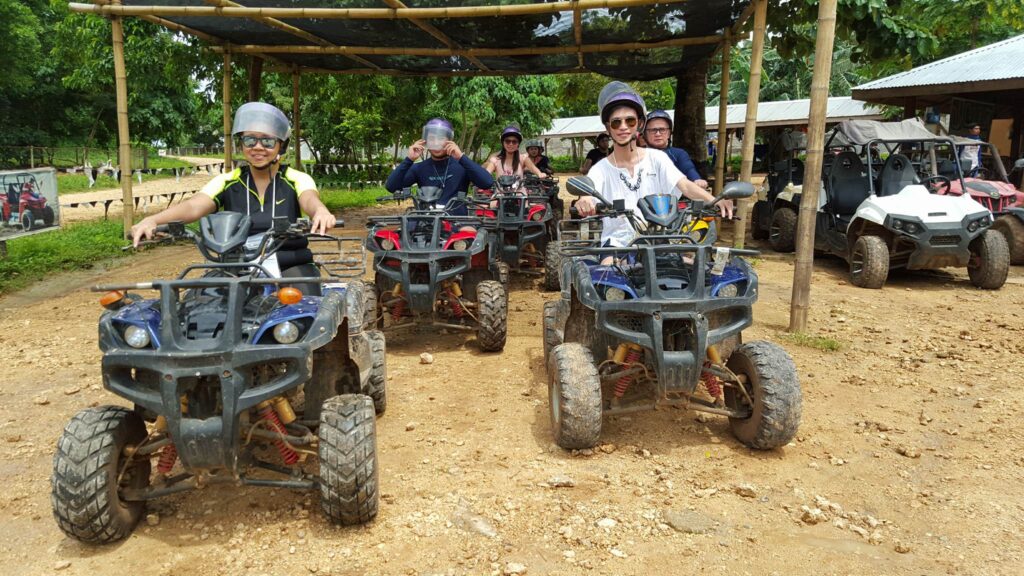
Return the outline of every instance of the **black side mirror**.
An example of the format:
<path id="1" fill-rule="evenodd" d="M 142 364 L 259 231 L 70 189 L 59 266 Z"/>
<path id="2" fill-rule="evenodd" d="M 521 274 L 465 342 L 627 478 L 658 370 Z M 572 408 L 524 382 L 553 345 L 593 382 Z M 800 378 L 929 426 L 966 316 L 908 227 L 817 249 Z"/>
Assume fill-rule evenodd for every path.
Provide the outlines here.
<path id="1" fill-rule="evenodd" d="M 724 199 L 732 200 L 751 197 L 756 192 L 753 184 L 746 182 L 737 182 L 739 181 L 726 184 L 721 195 L 715 200 L 718 201 Z"/>
<path id="2" fill-rule="evenodd" d="M 590 196 L 596 199 L 600 203 L 609 207 L 613 204 L 607 201 L 603 196 L 599 194 L 592 180 L 586 176 L 577 176 L 569 179 L 566 184 L 567 191 L 576 196 Z"/>

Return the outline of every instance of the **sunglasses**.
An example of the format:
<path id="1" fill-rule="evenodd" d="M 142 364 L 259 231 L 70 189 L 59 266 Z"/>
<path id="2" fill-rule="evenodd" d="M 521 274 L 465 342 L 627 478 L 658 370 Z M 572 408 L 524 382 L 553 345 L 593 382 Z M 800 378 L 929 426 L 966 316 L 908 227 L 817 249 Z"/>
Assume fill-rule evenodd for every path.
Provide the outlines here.
<path id="1" fill-rule="evenodd" d="M 628 117 L 624 118 L 615 118 L 610 121 L 610 125 L 612 129 L 618 129 L 623 125 L 623 121 L 628 128 L 632 128 L 636 127 L 638 122 L 638 118 L 634 117 Z"/>
<path id="2" fill-rule="evenodd" d="M 277 145 L 278 139 L 273 137 L 260 137 L 245 135 L 240 138 L 242 145 L 246 148 L 254 148 L 258 142 L 260 144 L 266 149 L 272 149 Z"/>
<path id="3" fill-rule="evenodd" d="M 517 144 L 519 143 L 519 140 L 514 138 L 507 138 L 503 140 L 503 143 L 508 144 L 514 143 Z"/>
<path id="4" fill-rule="evenodd" d="M 666 128 L 648 128 L 645 132 L 652 134 L 663 134 L 668 132 L 669 130 Z"/>

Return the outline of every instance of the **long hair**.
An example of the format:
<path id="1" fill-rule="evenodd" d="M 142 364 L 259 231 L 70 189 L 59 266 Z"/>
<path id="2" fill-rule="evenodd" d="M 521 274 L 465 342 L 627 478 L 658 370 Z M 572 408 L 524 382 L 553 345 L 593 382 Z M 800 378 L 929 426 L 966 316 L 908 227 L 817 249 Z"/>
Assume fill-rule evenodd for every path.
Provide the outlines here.
<path id="1" fill-rule="evenodd" d="M 512 164 L 512 171 L 514 175 L 518 170 L 519 165 L 520 161 L 520 153 L 518 149 L 513 153 Z M 503 146 L 501 150 L 497 156 L 501 163 L 502 169 L 503 171 L 506 157 L 506 151 Z"/>

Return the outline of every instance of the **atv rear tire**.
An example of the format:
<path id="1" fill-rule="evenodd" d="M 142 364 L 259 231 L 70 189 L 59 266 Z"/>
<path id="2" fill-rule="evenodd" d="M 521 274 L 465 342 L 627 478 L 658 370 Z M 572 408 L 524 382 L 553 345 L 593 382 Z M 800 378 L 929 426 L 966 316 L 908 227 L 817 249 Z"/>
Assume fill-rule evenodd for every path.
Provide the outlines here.
<path id="1" fill-rule="evenodd" d="M 751 210 L 751 233 L 753 238 L 759 240 L 769 239 L 769 232 L 762 228 L 762 224 L 760 215 L 761 211 L 758 205 L 766 202 L 764 201 L 757 201 Z"/>
<path id="2" fill-rule="evenodd" d="M 486 352 L 500 351 L 505 347 L 507 336 L 507 293 L 504 285 L 496 281 L 483 281 L 478 284 L 476 291 L 479 323 L 477 333 L 477 339 L 481 350 Z"/>
<path id="3" fill-rule="evenodd" d="M 795 240 L 797 225 L 797 213 L 792 208 L 786 207 L 779 207 L 773 213 L 770 225 L 769 236 L 769 240 L 772 247 L 776 252 L 790 253 L 794 251 L 795 247 Z"/>
<path id="4" fill-rule="evenodd" d="M 740 442 L 749 447 L 764 450 L 772 449 L 788 444 L 796 434 L 801 420 L 802 404 L 802 394 L 794 362 L 785 350 L 776 344 L 764 341 L 755 341 L 743 345 L 731 354 L 727 365 L 734 373 L 746 377 L 746 389 L 754 404 L 749 407 L 744 396 L 731 387 L 725 387 L 725 400 L 728 407 L 735 410 L 748 407 L 752 410 L 748 418 L 729 418 L 733 433 Z"/>
<path id="5" fill-rule="evenodd" d="M 362 524 L 374 518 L 378 514 L 379 500 L 374 407 L 371 399 L 364 395 L 339 395 L 326 400 L 322 407 L 318 432 L 319 480 L 321 507 L 327 518 L 333 523 L 344 525 Z"/>
<path id="6" fill-rule="evenodd" d="M 139 414 L 126 408 L 114 406 L 101 406 L 84 410 L 76 414 L 66 426 L 59 440 L 53 462 L 51 501 L 54 516 L 61 530 L 70 537 L 89 544 L 104 544 L 123 539 L 131 533 L 146 508 L 143 501 L 128 502 L 121 499 L 120 487 L 139 489 L 148 487 L 151 468 L 148 456 L 129 461 L 124 449 L 129 446 L 136 446 L 146 438 L 147 430 Z"/>
<path id="7" fill-rule="evenodd" d="M 552 349 L 547 366 L 549 389 L 549 411 L 556 444 L 567 450 L 591 448 L 599 442 L 602 424 L 602 401 L 600 380 L 590 350 L 578 342 L 562 343 Z"/>
<path id="8" fill-rule="evenodd" d="M 979 288 L 992 290 L 1001 288 L 1005 282 L 1008 275 L 1010 263 L 1010 253 L 1008 244 L 1005 237 L 997 231 L 989 229 L 985 231 L 971 242 L 969 247 L 971 255 L 968 265 L 968 274 L 973 285 Z"/>
<path id="9" fill-rule="evenodd" d="M 379 309 L 379 296 L 377 287 L 373 284 L 366 284 L 363 296 L 364 317 L 363 324 L 365 330 L 371 330 L 375 327 L 380 328 L 383 320 L 381 311 Z"/>
<path id="10" fill-rule="evenodd" d="M 850 268 L 851 280 L 854 285 L 864 288 L 879 289 L 885 284 L 889 270 L 889 247 L 881 237 L 870 235 L 865 235 L 858 238 L 854 245 L 850 258 Z"/>
<path id="11" fill-rule="evenodd" d="M 1017 265 L 1024 264 L 1024 223 L 1013 214 L 998 217 L 991 228 L 1002 233 L 1006 239 L 1009 247 L 1011 264 Z"/>
<path id="12" fill-rule="evenodd" d="M 383 415 L 386 410 L 387 404 L 386 384 L 387 380 L 386 357 L 386 346 L 384 333 L 378 330 L 369 330 L 366 335 L 370 346 L 370 355 L 372 363 L 368 380 L 366 394 L 370 396 L 373 401 L 376 415 Z"/>
<path id="13" fill-rule="evenodd" d="M 50 206 L 45 206 L 42 211 L 42 219 L 44 223 L 44 226 L 48 227 L 53 225 L 55 221 L 55 214 L 53 208 Z"/>
<path id="14" fill-rule="evenodd" d="M 560 271 L 562 259 L 560 250 L 561 246 L 559 241 L 552 241 L 547 244 L 545 258 L 545 266 L 543 288 L 547 291 L 555 291 L 560 289 Z"/>
<path id="15" fill-rule="evenodd" d="M 545 367 L 549 362 L 552 349 L 563 343 L 563 336 L 558 324 L 558 313 L 559 301 L 550 301 L 544 303 L 543 310 L 543 335 L 542 333 Z"/>

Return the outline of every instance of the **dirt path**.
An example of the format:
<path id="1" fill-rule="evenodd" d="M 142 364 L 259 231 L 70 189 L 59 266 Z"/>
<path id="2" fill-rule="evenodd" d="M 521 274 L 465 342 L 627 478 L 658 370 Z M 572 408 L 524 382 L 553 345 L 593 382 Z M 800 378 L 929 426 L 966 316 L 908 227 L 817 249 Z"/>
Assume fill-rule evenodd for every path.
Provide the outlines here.
<path id="1" fill-rule="evenodd" d="M 0 301 L 0 481 L 4 532 L 0 556 L 13 575 L 122 573 L 139 575 L 202 574 L 503 574 L 525 569 L 527 574 L 1021 574 L 1024 570 L 1024 512 L 1021 416 L 1024 405 L 1024 268 L 1012 268 L 1012 282 L 996 293 L 972 289 L 964 274 L 898 275 L 880 292 L 854 288 L 838 260 L 819 261 L 815 269 L 811 326 L 843 344 L 837 353 L 801 347 L 785 340 L 792 258 L 766 254 L 757 264 L 762 290 L 746 340 L 765 338 L 784 344 L 796 360 L 804 392 L 803 423 L 796 443 L 772 453 L 752 452 L 732 440 L 726 419 L 672 409 L 606 420 L 602 450 L 573 457 L 552 444 L 540 334 L 541 305 L 555 295 L 538 292 L 532 279 L 514 278 L 510 299 L 509 341 L 502 354 L 480 354 L 471 337 L 430 333 L 388 338 L 389 410 L 378 422 L 382 498 L 379 518 L 363 528 L 338 529 L 323 522 L 315 495 L 279 490 L 218 486 L 152 503 L 154 525 L 141 524 L 133 536 L 119 544 L 94 549 L 62 536 L 51 517 L 48 482 L 55 441 L 65 423 L 79 408 L 120 401 L 101 388 L 95 323 L 100 310 L 87 284 L 167 277 L 195 258 L 194 249 L 177 247 L 134 256 L 126 267 L 61 277 Z M 353 233 L 361 232 L 362 211 L 344 214 Z M 549 488 L 555 476 L 569 476 L 575 487 Z M 435 363 L 421 366 L 417 357 L 428 350 Z"/>

